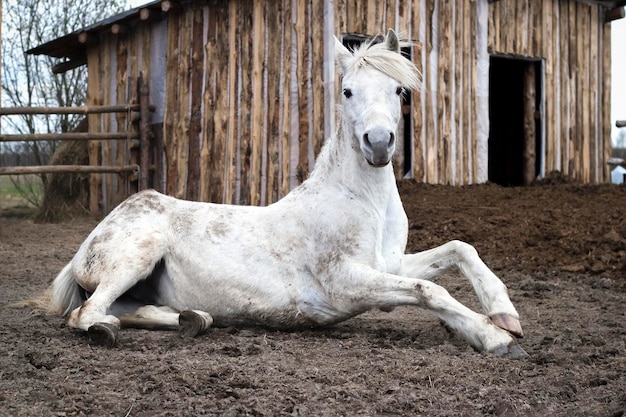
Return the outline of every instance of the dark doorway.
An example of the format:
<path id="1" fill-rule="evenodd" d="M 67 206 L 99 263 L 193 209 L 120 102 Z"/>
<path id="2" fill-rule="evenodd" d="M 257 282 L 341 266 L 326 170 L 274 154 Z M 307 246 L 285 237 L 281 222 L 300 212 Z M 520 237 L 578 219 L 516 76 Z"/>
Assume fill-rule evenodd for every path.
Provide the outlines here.
<path id="1" fill-rule="evenodd" d="M 540 174 L 542 151 L 541 133 L 542 129 L 541 109 L 542 91 L 542 61 L 499 56 L 491 56 L 489 78 L 489 116 L 490 126 L 488 148 L 488 177 L 489 181 L 506 186 L 528 185 Z"/>
<path id="2" fill-rule="evenodd" d="M 398 131 L 398 136 L 403 141 L 397 144 L 397 152 L 402 153 L 401 166 L 396 166 L 396 172 L 400 177 L 404 177 L 411 173 L 413 156 L 413 144 L 412 142 L 413 134 L 411 121 L 412 95 L 411 91 L 404 91 L 402 103 L 402 117 Z M 366 35 L 353 33 L 343 35 L 342 43 L 350 50 L 353 50 L 360 46 L 363 42 L 368 41 L 374 38 L 374 43 L 378 43 L 384 40 L 384 36 L 378 36 L 374 37 Z M 412 52 L 411 48 L 405 47 L 401 49 L 402 55 L 411 61 L 412 58 Z"/>

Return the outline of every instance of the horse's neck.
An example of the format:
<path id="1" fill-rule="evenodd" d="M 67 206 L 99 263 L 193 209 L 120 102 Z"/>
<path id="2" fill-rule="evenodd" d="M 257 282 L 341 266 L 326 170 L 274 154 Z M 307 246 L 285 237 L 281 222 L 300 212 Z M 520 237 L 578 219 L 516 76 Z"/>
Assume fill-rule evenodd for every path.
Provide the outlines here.
<path id="1" fill-rule="evenodd" d="M 380 208 L 386 208 L 392 199 L 398 195 L 394 174 L 391 164 L 381 168 L 372 167 L 368 165 L 359 148 L 358 142 L 354 136 L 353 130 L 343 120 L 335 138 L 331 138 L 317 161 L 314 176 L 319 175 L 325 181 L 332 180 L 358 198 L 371 203 Z"/>

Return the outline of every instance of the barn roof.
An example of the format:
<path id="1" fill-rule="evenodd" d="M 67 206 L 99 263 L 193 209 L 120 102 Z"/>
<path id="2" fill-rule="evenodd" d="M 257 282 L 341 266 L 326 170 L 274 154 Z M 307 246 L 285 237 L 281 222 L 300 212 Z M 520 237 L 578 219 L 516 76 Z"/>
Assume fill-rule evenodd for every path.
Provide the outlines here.
<path id="1" fill-rule="evenodd" d="M 108 32 L 118 33 L 115 31 L 123 31 L 125 26 L 134 22 L 160 19 L 167 13 L 178 9 L 182 1 L 157 0 L 126 11 L 75 31 L 26 51 L 27 54 L 38 55 L 45 55 L 62 59 L 60 63 L 54 66 L 53 72 L 60 73 L 77 67 L 86 64 L 86 54 L 88 46 L 97 41 L 99 33 Z"/>
<path id="2" fill-rule="evenodd" d="M 157 0 L 108 18 L 48 42 L 26 51 L 27 54 L 38 55 L 45 55 L 62 59 L 62 61 L 53 67 L 53 72 L 61 73 L 79 66 L 86 64 L 86 56 L 87 46 L 96 41 L 101 32 L 123 30 L 124 25 L 141 20 L 151 20 L 163 18 L 166 13 L 180 8 L 181 3 L 185 3 L 190 0 Z M 623 18 L 626 0 L 577 0 L 586 3 L 603 5 L 609 12 L 605 19 L 612 20 Z"/>

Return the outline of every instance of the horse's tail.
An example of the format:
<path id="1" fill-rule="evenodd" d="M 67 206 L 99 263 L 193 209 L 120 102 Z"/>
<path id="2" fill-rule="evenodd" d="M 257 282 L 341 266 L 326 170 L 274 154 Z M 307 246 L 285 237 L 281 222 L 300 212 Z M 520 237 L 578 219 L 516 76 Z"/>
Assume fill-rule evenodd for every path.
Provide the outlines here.
<path id="1" fill-rule="evenodd" d="M 60 315 L 65 316 L 73 310 L 81 305 L 86 298 L 84 292 L 75 280 L 71 268 L 71 263 L 68 263 L 61 271 L 54 280 L 49 290 L 50 294 L 48 305 L 48 312 Z"/>
<path id="2" fill-rule="evenodd" d="M 74 279 L 71 267 L 71 263 L 68 263 L 61 271 L 54 280 L 49 288 L 39 297 L 14 303 L 9 306 L 14 307 L 29 307 L 50 314 L 54 314 L 64 316 L 68 314 L 74 309 L 80 306 L 85 299 L 85 293 Z"/>

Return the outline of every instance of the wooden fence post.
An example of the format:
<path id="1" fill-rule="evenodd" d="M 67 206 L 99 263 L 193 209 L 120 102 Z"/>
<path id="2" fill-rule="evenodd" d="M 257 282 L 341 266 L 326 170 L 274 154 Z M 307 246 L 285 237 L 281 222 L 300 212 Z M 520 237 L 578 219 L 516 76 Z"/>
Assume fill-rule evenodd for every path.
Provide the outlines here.
<path id="1" fill-rule="evenodd" d="M 150 127 L 149 85 L 144 82 L 143 73 L 140 72 L 138 80 L 138 90 L 140 109 L 140 122 L 139 126 L 140 142 L 140 161 L 139 184 L 139 190 L 146 190 L 149 186 L 149 181 L 150 163 L 149 159 L 150 155 L 151 134 Z"/>

